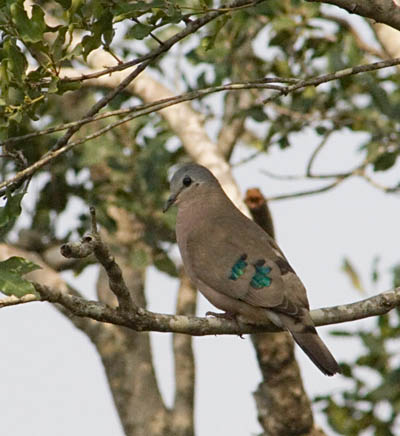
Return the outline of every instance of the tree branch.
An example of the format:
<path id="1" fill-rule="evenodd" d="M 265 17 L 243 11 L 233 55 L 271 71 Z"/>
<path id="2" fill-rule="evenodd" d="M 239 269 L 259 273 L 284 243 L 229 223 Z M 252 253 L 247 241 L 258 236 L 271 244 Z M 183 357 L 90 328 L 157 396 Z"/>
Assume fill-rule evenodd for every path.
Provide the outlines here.
<path id="1" fill-rule="evenodd" d="M 194 404 L 195 382 L 195 364 L 194 355 L 192 347 L 192 337 L 188 335 L 174 334 L 173 340 L 173 344 L 175 367 L 175 395 L 174 406 L 172 412 L 172 427 L 176 436 L 190 436 L 194 435 Z M 176 314 L 180 315 L 184 314 L 195 315 L 196 307 L 197 292 L 193 287 L 189 279 L 182 270 L 181 275 L 181 280 L 178 295 Z"/>
<path id="2" fill-rule="evenodd" d="M 0 308 L 17 305 L 31 302 L 40 301 L 41 301 L 41 298 L 33 294 L 28 294 L 21 297 L 11 296 L 5 298 L 1 298 L 0 301 Z"/>
<path id="3" fill-rule="evenodd" d="M 377 22 L 384 23 L 399 30 L 400 30 L 400 8 L 395 0 L 337 0 L 307 0 L 308 2 L 323 3 L 331 4 L 347 10 L 350 14 L 356 14 L 368 18 L 370 18 Z"/>
<path id="4" fill-rule="evenodd" d="M 77 145 L 99 136 L 117 126 L 143 115 L 159 110 L 181 139 L 189 155 L 197 162 L 210 168 L 226 188 L 232 200 L 246 213 L 238 190 L 230 172 L 228 164 L 223 160 L 217 145 L 212 142 L 204 131 L 203 127 L 198 115 L 187 105 L 172 109 L 171 106 L 216 92 L 231 90 L 239 90 L 256 88 L 265 89 L 273 89 L 278 92 L 261 102 L 265 104 L 281 96 L 309 86 L 318 86 L 319 84 L 360 73 L 373 71 L 400 64 L 400 58 L 349 68 L 332 73 L 302 80 L 296 80 L 296 84 L 285 86 L 270 85 L 271 81 L 281 81 L 281 78 L 265 78 L 258 81 L 243 83 L 236 83 L 194 91 L 177 96 L 172 96 L 169 90 L 153 79 L 146 77 L 146 87 L 141 86 L 140 80 L 134 90 L 146 101 L 151 100 L 157 90 L 157 95 L 165 98 L 147 105 L 116 111 L 106 116 L 114 116 L 129 112 L 134 113 L 73 143 L 68 143 L 72 131 L 76 132 L 82 125 L 105 117 L 105 115 L 94 117 L 96 112 L 90 111 L 84 119 L 71 124 L 67 132 L 57 143 L 55 147 L 40 159 L 8 180 L 0 183 L 1 190 L 28 177 L 61 155 L 65 153 Z M 131 75 L 120 83 L 129 86 L 127 80 Z M 53 132 L 53 128 L 48 130 L 41 134 Z M 107 86 L 112 86 L 113 81 L 109 80 Z M 181 118 L 185 118 L 185 123 L 181 123 Z M 147 86 L 150 80 L 153 86 Z M 17 139 L 26 139 L 26 135 Z M 102 107 L 98 106 L 97 112 Z M 185 116 L 180 115 L 185 111 Z M 8 141 L 14 141 L 13 137 Z M 64 137 L 69 139 L 64 141 Z"/>
<path id="5" fill-rule="evenodd" d="M 40 295 L 42 300 L 60 304 L 67 308 L 73 315 L 90 318 L 99 321 L 124 326 L 137 331 L 150 331 L 182 333 L 197 336 L 224 334 L 242 334 L 280 331 L 277 327 L 270 323 L 261 326 L 245 324 L 217 318 L 202 318 L 190 316 L 161 314 L 148 311 L 142 308 L 138 309 L 137 313 L 123 312 L 112 308 L 102 303 L 63 293 L 58 290 L 34 282 L 35 289 Z M 316 326 L 322 326 L 352 321 L 385 314 L 394 308 L 400 306 L 400 287 L 354 303 L 326 308 L 315 309 L 310 312 L 312 318 Z"/>
<path id="6" fill-rule="evenodd" d="M 120 309 L 124 311 L 136 312 L 138 308 L 132 300 L 130 293 L 126 285 L 120 268 L 111 254 L 107 246 L 102 240 L 97 228 L 96 215 L 94 207 L 90 208 L 92 226 L 91 230 L 91 234 L 83 237 L 80 243 L 67 243 L 62 245 L 60 249 L 62 254 L 68 258 L 80 258 L 85 257 L 93 253 L 104 268 L 107 274 L 109 281 L 109 286 L 112 291 L 117 297 Z"/>
<path id="7" fill-rule="evenodd" d="M 284 87 L 276 94 L 262 101 L 263 105 L 271 101 L 282 95 L 286 95 L 297 90 L 310 86 L 315 86 L 345 77 L 357 74 L 374 71 L 392 66 L 400 65 L 400 58 L 395 58 L 393 59 L 385 60 L 373 63 L 351 67 L 331 73 L 309 78 L 303 80 L 299 80 L 296 84 Z"/>

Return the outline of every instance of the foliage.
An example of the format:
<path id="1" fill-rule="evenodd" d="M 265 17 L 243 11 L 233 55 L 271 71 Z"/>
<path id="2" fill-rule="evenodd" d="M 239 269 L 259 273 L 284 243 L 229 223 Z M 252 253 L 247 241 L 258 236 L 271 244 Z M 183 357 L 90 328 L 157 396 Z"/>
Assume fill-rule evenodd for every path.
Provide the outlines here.
<path id="1" fill-rule="evenodd" d="M 398 348 L 400 329 L 400 310 L 396 309 L 388 314 L 374 318 L 374 326 L 370 329 L 359 329 L 355 331 L 339 330 L 331 333 L 345 338 L 359 341 L 363 347 L 363 352 L 354 361 L 341 364 L 343 375 L 351 381 L 351 387 L 343 390 L 332 396 L 322 396 L 315 399 L 320 403 L 331 427 L 340 434 L 351 436 L 356 436 L 367 430 L 372 434 L 382 436 L 395 436 L 398 432 L 400 417 L 400 362 Z M 393 286 L 397 288 L 400 284 L 399 275 L 399 265 L 393 267 Z M 376 268 L 372 272 L 372 279 L 376 280 Z"/>
<path id="2" fill-rule="evenodd" d="M 40 268 L 39 266 L 23 258 L 14 256 L 4 261 L 0 262 L 0 291 L 7 295 L 14 295 L 18 297 L 21 297 L 27 294 L 36 294 L 34 287 L 31 282 L 21 277 L 24 275 Z"/>

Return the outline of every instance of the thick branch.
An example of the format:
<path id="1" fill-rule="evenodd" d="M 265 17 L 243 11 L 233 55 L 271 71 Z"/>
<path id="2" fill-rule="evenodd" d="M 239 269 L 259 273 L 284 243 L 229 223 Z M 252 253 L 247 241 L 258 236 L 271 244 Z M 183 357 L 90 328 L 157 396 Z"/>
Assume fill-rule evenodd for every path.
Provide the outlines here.
<path id="1" fill-rule="evenodd" d="M 377 22 L 384 23 L 396 29 L 400 30 L 400 8 L 394 0 L 334 0 L 306 0 L 310 2 L 327 3 L 337 6 L 346 10 L 350 13 L 359 15 L 368 18 L 370 18 Z"/>
<path id="2" fill-rule="evenodd" d="M 188 335 L 174 334 L 173 341 L 175 368 L 175 397 L 174 406 L 172 412 L 172 426 L 175 436 L 194 436 L 194 402 L 195 380 L 195 364 L 194 355 L 192 347 L 192 337 Z M 196 311 L 196 300 L 197 294 L 188 277 L 182 271 L 176 311 L 177 315 L 186 314 L 194 315 Z"/>

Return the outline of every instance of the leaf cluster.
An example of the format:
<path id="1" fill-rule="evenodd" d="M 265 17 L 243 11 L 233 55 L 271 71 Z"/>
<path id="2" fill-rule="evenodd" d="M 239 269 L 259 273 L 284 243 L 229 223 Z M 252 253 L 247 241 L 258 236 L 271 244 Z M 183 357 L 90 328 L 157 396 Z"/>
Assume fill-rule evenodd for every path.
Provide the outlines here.
<path id="1" fill-rule="evenodd" d="M 333 395 L 321 396 L 314 400 L 320 403 L 330 425 L 337 433 L 352 436 L 356 436 L 367 430 L 373 434 L 381 436 L 395 436 L 398 431 L 400 416 L 400 362 L 398 350 L 400 330 L 400 310 L 396 309 L 388 314 L 374 319 L 374 326 L 370 329 L 359 329 L 355 331 L 340 330 L 332 332 L 332 334 L 353 340 L 357 340 L 362 345 L 363 351 L 354 361 L 341 364 L 343 375 L 351 381 L 351 387 L 338 392 Z M 399 274 L 400 269 L 397 265 L 393 270 L 393 286 L 396 287 L 400 285 Z M 377 281 L 378 275 L 376 261 L 372 274 L 373 281 Z"/>

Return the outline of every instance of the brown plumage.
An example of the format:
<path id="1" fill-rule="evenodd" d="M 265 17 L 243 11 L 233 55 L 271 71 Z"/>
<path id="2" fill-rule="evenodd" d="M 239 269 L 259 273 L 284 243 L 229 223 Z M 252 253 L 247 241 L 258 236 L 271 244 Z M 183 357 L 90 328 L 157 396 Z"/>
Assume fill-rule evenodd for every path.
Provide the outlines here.
<path id="1" fill-rule="evenodd" d="M 186 272 L 197 287 L 213 305 L 245 322 L 257 324 L 264 323 L 268 319 L 280 327 L 289 330 L 294 339 L 316 365 L 324 374 L 332 375 L 340 371 L 338 364 L 318 335 L 309 313 L 309 307 L 305 288 L 276 243 L 265 231 L 239 211 L 224 193 L 218 181 L 207 168 L 195 164 L 187 164 L 180 168 L 174 175 L 171 181 L 171 195 L 166 206 L 167 210 L 174 202 L 178 207 L 176 230 L 177 239 Z"/>

